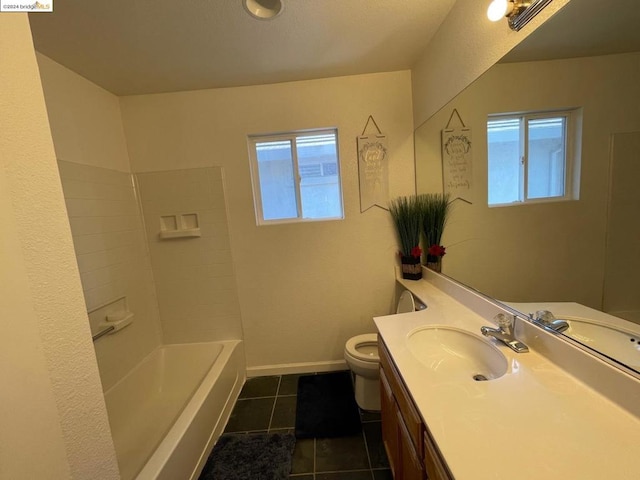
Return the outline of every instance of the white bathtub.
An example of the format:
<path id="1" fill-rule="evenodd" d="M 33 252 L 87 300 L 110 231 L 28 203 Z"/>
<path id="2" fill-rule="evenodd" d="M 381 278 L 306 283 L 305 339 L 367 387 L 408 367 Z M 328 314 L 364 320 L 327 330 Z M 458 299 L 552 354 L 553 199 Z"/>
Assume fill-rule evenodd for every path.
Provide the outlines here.
<path id="1" fill-rule="evenodd" d="M 121 380 L 104 394 L 113 438 L 122 480 L 185 480 L 197 478 L 215 442 L 221 433 L 245 379 L 246 372 L 242 341 L 224 341 L 218 342 L 161 346 L 155 350 Z"/>

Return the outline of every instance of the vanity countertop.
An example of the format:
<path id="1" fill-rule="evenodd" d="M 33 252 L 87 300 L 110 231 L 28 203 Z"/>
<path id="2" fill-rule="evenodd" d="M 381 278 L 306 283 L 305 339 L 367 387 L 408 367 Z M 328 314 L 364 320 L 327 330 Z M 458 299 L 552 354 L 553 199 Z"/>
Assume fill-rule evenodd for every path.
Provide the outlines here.
<path id="1" fill-rule="evenodd" d="M 423 418 L 456 480 L 509 479 L 634 479 L 639 478 L 640 419 L 532 349 L 527 353 L 518 354 L 498 342 L 493 342 L 506 357 L 509 365 L 507 373 L 499 378 L 488 381 L 460 380 L 453 381 L 420 362 L 410 351 L 407 340 L 411 332 L 426 325 L 445 325 L 466 330 L 480 336 L 480 327 L 492 323 L 426 280 L 403 283 L 429 307 L 422 311 L 374 318 L 375 324 Z M 640 400 L 640 381 L 638 391 Z"/>

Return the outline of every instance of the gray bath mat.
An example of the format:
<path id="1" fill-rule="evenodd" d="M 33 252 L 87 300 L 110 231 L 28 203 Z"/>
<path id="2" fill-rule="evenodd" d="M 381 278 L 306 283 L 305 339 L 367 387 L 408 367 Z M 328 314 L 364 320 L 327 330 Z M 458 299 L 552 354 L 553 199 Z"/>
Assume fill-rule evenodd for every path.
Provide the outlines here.
<path id="1" fill-rule="evenodd" d="M 224 434 L 218 440 L 198 480 L 287 480 L 291 469 L 291 462 L 292 454 L 295 444 L 295 437 L 291 434 Z"/>

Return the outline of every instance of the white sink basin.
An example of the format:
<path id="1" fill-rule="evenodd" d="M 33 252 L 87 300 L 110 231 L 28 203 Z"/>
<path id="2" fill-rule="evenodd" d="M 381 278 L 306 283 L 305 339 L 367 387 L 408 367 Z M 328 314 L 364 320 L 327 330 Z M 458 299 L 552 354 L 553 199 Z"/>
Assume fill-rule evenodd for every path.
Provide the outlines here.
<path id="1" fill-rule="evenodd" d="M 635 369 L 640 370 L 640 335 L 636 333 L 612 326 L 608 325 L 603 325 L 587 319 L 577 317 L 563 316 L 562 318 L 569 322 L 570 328 L 562 333 L 568 336 Z"/>
<path id="2" fill-rule="evenodd" d="M 409 349 L 413 356 L 432 371 L 455 379 L 464 378 L 471 380 L 489 380 L 499 378 L 507 372 L 508 364 L 506 357 L 494 346 L 482 337 L 458 328 L 443 326 L 428 326 L 418 328 L 410 333 L 407 340 Z"/>

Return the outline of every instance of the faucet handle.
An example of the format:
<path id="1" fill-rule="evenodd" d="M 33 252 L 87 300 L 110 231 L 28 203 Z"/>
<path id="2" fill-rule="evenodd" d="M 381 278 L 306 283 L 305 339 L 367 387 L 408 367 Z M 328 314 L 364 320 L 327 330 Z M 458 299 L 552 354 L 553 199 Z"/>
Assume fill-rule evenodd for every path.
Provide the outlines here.
<path id="1" fill-rule="evenodd" d="M 498 325 L 501 329 L 510 329 L 513 325 L 513 318 L 503 313 L 497 313 L 499 314 L 495 315 L 493 319 Z"/>
<path id="2" fill-rule="evenodd" d="M 550 323 L 556 319 L 552 312 L 551 312 L 547 310 L 538 310 L 535 314 L 535 320 L 541 322 L 541 323 L 546 324 Z"/>

